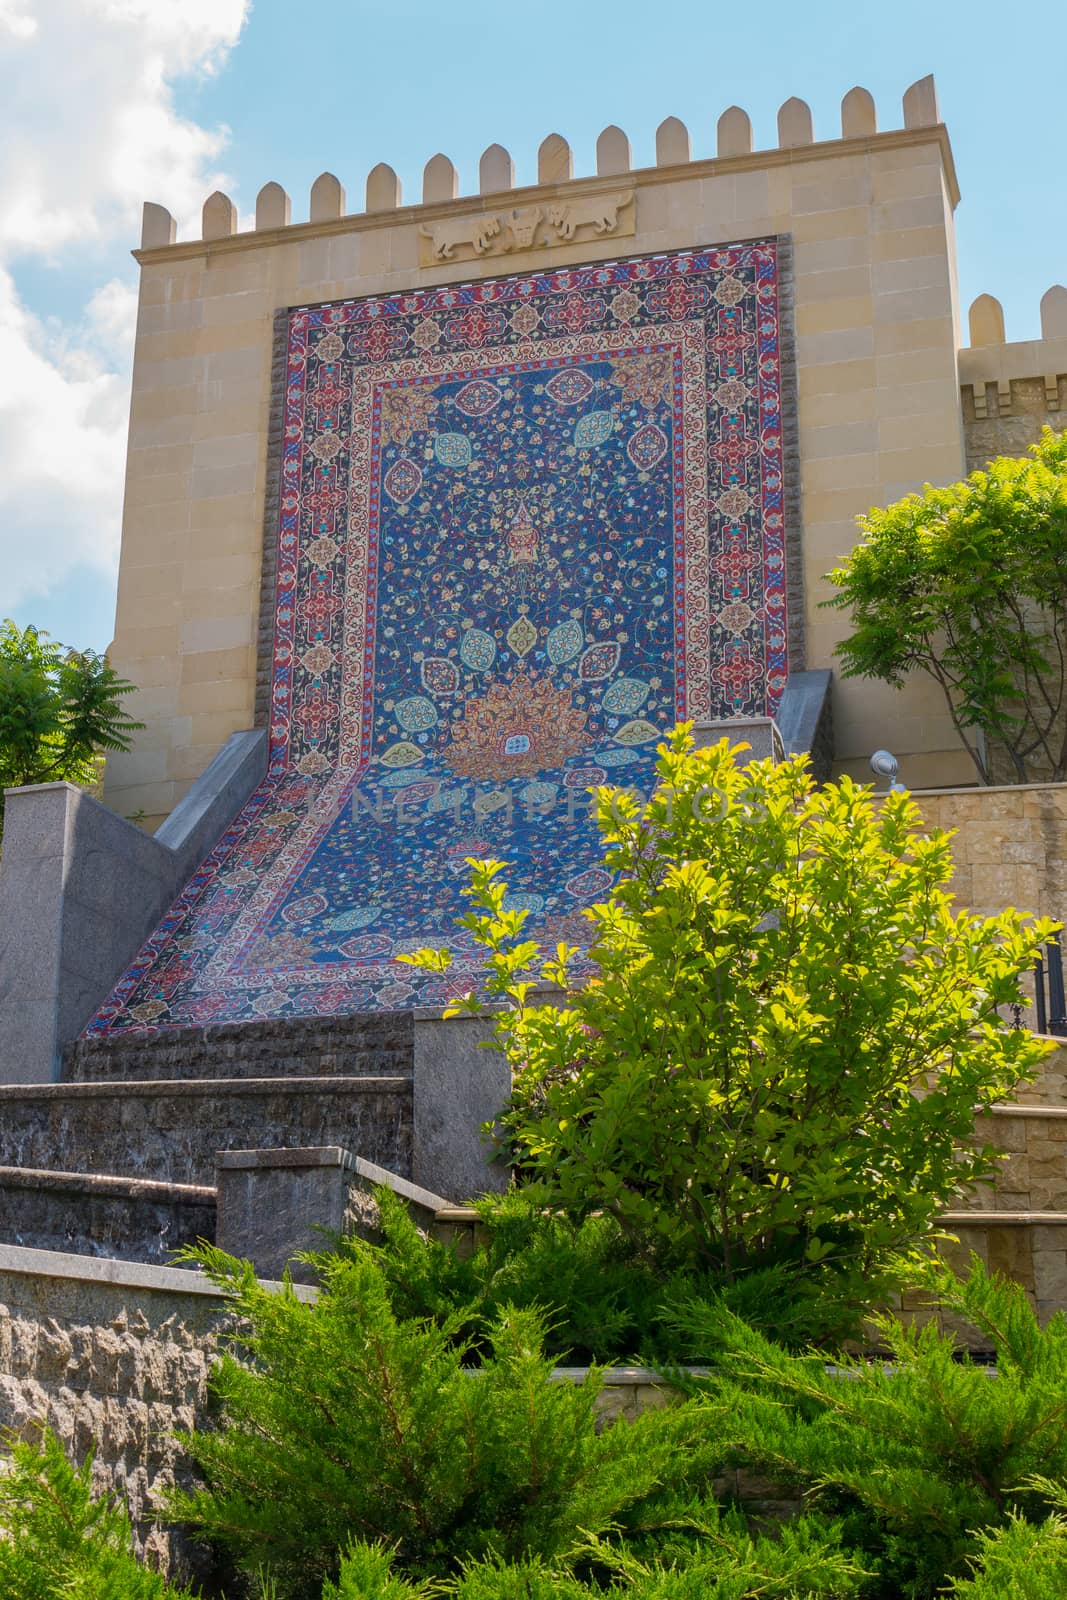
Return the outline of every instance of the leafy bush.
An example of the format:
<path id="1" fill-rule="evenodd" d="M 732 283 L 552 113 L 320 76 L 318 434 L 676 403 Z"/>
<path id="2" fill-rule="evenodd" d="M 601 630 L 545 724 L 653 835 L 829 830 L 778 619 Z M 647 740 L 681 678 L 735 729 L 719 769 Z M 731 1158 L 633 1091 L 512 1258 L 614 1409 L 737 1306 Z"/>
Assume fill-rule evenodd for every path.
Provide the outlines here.
<path id="1" fill-rule="evenodd" d="M 593 975 L 573 986 L 564 1006 L 531 1003 L 534 978 L 566 984 L 574 952 L 562 946 L 549 959 L 522 934 L 527 912 L 505 910 L 501 863 L 472 863 L 474 909 L 460 921 L 488 951 L 487 994 L 506 1003 L 497 1016 L 497 1042 L 514 1066 L 514 1095 L 503 1119 L 518 1172 L 539 1182 L 550 1205 L 577 1219 L 600 1211 L 612 1217 L 660 1271 L 711 1272 L 731 1281 L 759 1267 L 836 1276 L 858 1307 L 880 1291 L 879 1276 L 900 1247 L 923 1233 L 958 1191 L 993 1168 L 993 1152 L 973 1148 L 974 1109 L 1002 1098 L 1048 1049 L 1026 1030 L 1010 1030 L 997 1011 L 1021 999 L 1019 978 L 1053 925 L 1027 922 L 1010 909 L 991 920 L 953 911 L 946 888 L 952 873 L 948 835 L 922 836 L 919 810 L 903 793 L 876 799 L 848 779 L 816 790 L 803 760 L 738 767 L 727 742 L 697 753 L 684 726 L 660 749 L 660 787 L 646 805 L 619 791 L 599 790 L 599 823 L 615 885 L 610 901 L 591 907 Z M 414 958 L 425 967 L 448 968 L 448 952 L 427 951 Z M 471 994 L 452 1011 L 479 1011 L 483 1000 Z"/>
<path id="2" fill-rule="evenodd" d="M 56 1437 L 46 1430 L 36 1446 L 15 1439 L 0 1464 L 0 1595 L 9 1600 L 124 1600 L 189 1600 L 184 1591 L 168 1584 L 161 1576 L 139 1564 L 133 1552 L 130 1525 L 125 1507 L 110 1497 L 92 1495 L 90 1460 L 78 1469 L 71 1465 Z"/>
<path id="3" fill-rule="evenodd" d="M 945 488 L 930 487 L 858 519 L 864 538 L 829 576 L 840 592 L 829 604 L 849 610 L 854 632 L 837 647 L 847 675 L 874 678 L 899 686 L 910 672 L 921 672 L 937 681 L 981 782 L 1005 781 L 989 768 L 990 752 L 1002 749 L 1015 781 L 1062 780 L 1067 774 L 1064 720 L 1067 700 L 1067 435 L 1046 429 L 1026 458 L 1000 457 L 959 483 Z"/>
<path id="4" fill-rule="evenodd" d="M 881 1574 L 870 1594 L 889 1599 L 932 1596 L 979 1553 L 978 1535 L 1006 1528 L 998 1560 L 1024 1545 L 1028 1536 L 1009 1532 L 1012 1517 L 1041 1522 L 1067 1484 L 1067 1318 L 1058 1313 L 1042 1332 L 1021 1288 L 990 1277 L 976 1259 L 967 1283 L 960 1283 L 943 1266 L 930 1264 L 919 1276 L 944 1307 L 977 1328 L 997 1352 L 996 1372 L 958 1360 L 955 1344 L 932 1323 L 917 1331 L 886 1315 L 874 1319 L 889 1354 L 889 1363 L 844 1358 L 830 1371 L 821 1357 L 792 1356 L 721 1308 L 695 1303 L 688 1312 L 689 1334 L 715 1354 L 717 1376 L 702 1385 L 733 1464 L 805 1493 L 808 1503 L 844 1520 L 844 1541 Z M 1049 1529 L 1043 1537 L 1050 1562 L 1062 1559 L 1058 1533 Z"/>
<path id="5" fill-rule="evenodd" d="M 128 750 L 131 734 L 142 726 L 123 710 L 119 701 L 135 687 L 119 678 L 105 658 L 91 651 L 72 652 L 32 627 L 21 630 L 9 620 L 0 625 L 0 829 L 3 821 L 3 788 L 65 780 L 86 786 L 99 780 L 102 753 Z"/>
<path id="6" fill-rule="evenodd" d="M 313 1258 L 322 1282 L 317 1303 L 263 1289 L 250 1266 L 205 1247 L 195 1254 L 247 1324 L 238 1348 L 224 1355 L 214 1378 L 224 1426 L 189 1437 L 189 1451 L 208 1482 L 203 1491 L 173 1497 L 170 1510 L 230 1550 L 247 1572 L 261 1567 L 291 1595 L 311 1597 L 336 1567 L 339 1552 L 352 1538 L 394 1542 L 404 1570 L 418 1578 L 451 1571 L 459 1561 L 493 1553 L 511 1561 L 531 1551 L 552 1558 L 589 1533 L 640 1526 L 648 1508 L 706 1473 L 695 1413 L 684 1407 L 649 1413 L 632 1427 L 595 1432 L 595 1398 L 601 1382 L 595 1371 L 583 1384 L 551 1383 L 536 1312 L 503 1311 L 489 1331 L 490 1352 L 477 1374 L 466 1372 L 455 1328 L 397 1319 L 384 1276 L 369 1248 Z"/>

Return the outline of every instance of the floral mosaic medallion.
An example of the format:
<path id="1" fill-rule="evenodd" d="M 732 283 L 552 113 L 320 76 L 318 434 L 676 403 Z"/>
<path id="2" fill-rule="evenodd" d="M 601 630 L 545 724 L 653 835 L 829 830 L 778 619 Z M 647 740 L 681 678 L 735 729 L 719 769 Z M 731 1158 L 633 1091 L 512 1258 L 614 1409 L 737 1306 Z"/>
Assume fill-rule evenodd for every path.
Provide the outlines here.
<path id="1" fill-rule="evenodd" d="M 88 1027 L 94 1033 L 437 1004 L 478 983 L 479 952 L 455 927 L 470 855 L 506 860 L 511 905 L 529 910 L 528 933 L 545 942 L 582 942 L 582 910 L 606 892 L 588 789 L 606 781 L 649 792 L 658 742 L 677 719 L 772 714 L 785 684 L 787 632 L 776 241 L 771 240 L 294 310 L 289 318 L 269 774 Z M 446 942 L 454 949 L 454 973 L 434 978 L 398 963 L 399 953 Z"/>

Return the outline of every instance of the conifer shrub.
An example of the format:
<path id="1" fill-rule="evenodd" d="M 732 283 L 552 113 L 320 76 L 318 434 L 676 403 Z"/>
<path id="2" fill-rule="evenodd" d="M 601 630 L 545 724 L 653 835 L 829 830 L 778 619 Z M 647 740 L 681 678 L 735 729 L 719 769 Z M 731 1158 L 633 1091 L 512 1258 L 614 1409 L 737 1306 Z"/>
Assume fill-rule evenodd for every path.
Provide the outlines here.
<path id="1" fill-rule="evenodd" d="M 91 1458 L 78 1468 L 71 1464 L 55 1435 L 44 1429 L 37 1444 L 11 1439 L 0 1462 L 0 1595 L 5 1600 L 157 1600 L 192 1600 L 191 1596 L 139 1562 L 134 1553 L 129 1520 L 125 1506 L 112 1496 L 93 1494 Z"/>
<path id="2" fill-rule="evenodd" d="M 251 1265 L 202 1246 L 193 1255 L 231 1299 L 243 1329 L 213 1375 L 222 1426 L 188 1436 L 188 1450 L 207 1483 L 202 1490 L 172 1496 L 169 1511 L 224 1548 L 248 1574 L 262 1569 L 283 1596 L 311 1600 L 336 1572 L 339 1553 L 352 1539 L 393 1544 L 402 1570 L 416 1580 L 450 1573 L 463 1561 L 492 1554 L 513 1561 L 532 1553 L 551 1559 L 592 1533 L 621 1537 L 661 1514 L 664 1501 L 706 1483 L 720 1452 L 717 1442 L 702 1435 L 696 1409 L 683 1406 L 648 1413 L 631 1427 L 595 1430 L 598 1371 L 579 1384 L 550 1382 L 552 1362 L 542 1351 L 542 1319 L 534 1310 L 502 1310 L 488 1330 L 488 1353 L 476 1373 L 464 1369 L 465 1345 L 454 1324 L 398 1319 L 380 1264 L 368 1246 L 311 1258 L 321 1279 L 318 1299 L 310 1304 L 291 1291 L 269 1292 L 258 1283 Z"/>
<path id="3" fill-rule="evenodd" d="M 678 1313 L 694 1343 L 715 1355 L 715 1376 L 691 1381 L 710 1408 L 708 1425 L 718 1430 L 734 1466 L 766 1476 L 805 1497 L 805 1504 L 843 1520 L 843 1540 L 878 1576 L 864 1592 L 876 1600 L 924 1600 L 942 1591 L 948 1579 L 966 1577 L 969 1562 L 1012 1562 L 1030 1540 L 1040 1544 L 1050 1571 L 1062 1558 L 1061 1530 L 1046 1521 L 1067 1490 L 1067 1317 L 1058 1312 L 1042 1331 L 1021 1287 L 989 1275 L 976 1258 L 964 1283 L 939 1263 L 912 1268 L 935 1302 L 973 1326 L 996 1353 L 995 1369 L 970 1363 L 933 1321 L 918 1329 L 885 1314 L 871 1319 L 887 1359 L 844 1357 L 828 1368 L 824 1355 L 792 1355 L 715 1303 L 695 1302 Z M 1040 1539 L 1015 1527 L 1019 1519 L 1030 1530 L 1046 1524 Z M 987 1536 L 1001 1529 L 1004 1539 L 990 1543 Z"/>
<path id="4" fill-rule="evenodd" d="M 683 1560 L 644 1560 L 617 1549 L 607 1553 L 600 1579 L 578 1577 L 573 1563 L 534 1556 L 514 1562 L 496 1560 L 468 1563 L 459 1577 L 441 1584 L 405 1581 L 395 1570 L 393 1553 L 380 1546 L 353 1545 L 342 1559 L 337 1584 L 327 1581 L 322 1600 L 458 1600 L 622 1600 L 796 1600 L 847 1600 L 862 1593 L 864 1569 L 840 1547 L 837 1529 L 810 1517 L 782 1528 L 776 1537 L 752 1537 L 737 1515 L 712 1520 L 690 1507 L 690 1521 L 703 1522 L 707 1538 Z M 586 1554 L 605 1556 L 594 1540 Z"/>
<path id="5" fill-rule="evenodd" d="M 1013 1514 L 1005 1526 L 979 1535 L 977 1555 L 970 1562 L 971 1574 L 953 1583 L 950 1593 L 957 1600 L 1061 1600 L 1067 1593 L 1067 1522 L 1062 1515 L 1053 1515 L 1039 1523 L 1030 1523 Z M 1046 1491 L 1055 1504 L 1067 1510 L 1067 1495 L 1061 1485 L 1046 1485 Z"/>
<path id="6" fill-rule="evenodd" d="M 884 1292 L 884 1273 L 897 1253 L 926 1232 L 955 1196 L 995 1168 L 995 1153 L 974 1143 L 974 1111 L 1003 1097 L 1034 1069 L 1049 1047 L 1004 1019 L 1021 996 L 1019 980 L 1054 927 L 1008 910 L 992 919 L 955 911 L 948 888 L 952 867 L 948 834 L 924 834 L 919 810 L 903 792 L 877 798 L 847 778 L 816 788 L 804 758 L 739 766 L 727 742 L 697 752 L 684 724 L 660 747 L 657 790 L 647 802 L 613 788 L 596 791 L 605 866 L 615 881 L 608 899 L 587 909 L 592 945 L 585 962 L 567 945 L 549 953 L 523 934 L 528 911 L 507 909 L 504 863 L 472 861 L 471 910 L 459 922 L 487 952 L 483 988 L 454 1002 L 448 1014 L 477 1013 L 497 1003 L 495 1041 L 512 1063 L 515 1090 L 501 1120 L 516 1176 L 537 1182 L 550 1206 L 578 1219 L 600 1212 L 613 1218 L 658 1272 L 709 1273 L 730 1282 L 767 1268 L 836 1282 L 857 1309 Z M 448 970 L 449 951 L 426 950 L 409 959 L 430 970 Z M 547 1004 L 531 991 L 543 980 L 563 988 L 563 1004 Z"/>
<path id="7" fill-rule="evenodd" d="M 562 1363 L 637 1361 L 652 1365 L 703 1359 L 672 1312 L 698 1296 L 711 1297 L 791 1349 L 829 1343 L 852 1330 L 860 1313 L 846 1281 L 831 1275 L 798 1274 L 781 1265 L 751 1271 L 727 1282 L 720 1273 L 661 1273 L 614 1216 L 598 1213 L 580 1218 L 551 1208 L 541 1186 L 532 1183 L 474 1201 L 486 1237 L 470 1256 L 419 1231 L 402 1201 L 390 1189 L 377 1190 L 381 1235 L 376 1257 L 388 1288 L 392 1307 L 398 1317 L 430 1318 L 464 1343 L 468 1359 L 476 1362 L 487 1347 L 486 1328 L 505 1306 L 536 1309 L 545 1315 L 545 1353 Z"/>

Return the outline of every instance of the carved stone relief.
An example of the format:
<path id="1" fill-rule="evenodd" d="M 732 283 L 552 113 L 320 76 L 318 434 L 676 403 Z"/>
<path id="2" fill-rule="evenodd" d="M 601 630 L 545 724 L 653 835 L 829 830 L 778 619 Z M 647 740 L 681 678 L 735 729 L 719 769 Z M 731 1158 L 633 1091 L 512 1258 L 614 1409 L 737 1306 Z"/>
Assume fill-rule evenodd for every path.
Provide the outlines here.
<path id="1" fill-rule="evenodd" d="M 629 237 L 635 233 L 635 197 L 633 189 L 620 193 L 579 197 L 542 206 L 515 207 L 458 218 L 448 218 L 419 227 L 420 262 L 424 266 L 576 243 L 599 237 Z"/>

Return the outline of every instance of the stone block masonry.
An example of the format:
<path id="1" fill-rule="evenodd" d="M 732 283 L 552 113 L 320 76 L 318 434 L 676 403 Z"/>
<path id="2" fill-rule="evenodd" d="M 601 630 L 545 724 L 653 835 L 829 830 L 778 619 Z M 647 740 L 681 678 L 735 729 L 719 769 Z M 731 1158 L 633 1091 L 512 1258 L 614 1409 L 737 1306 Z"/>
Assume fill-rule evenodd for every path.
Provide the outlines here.
<path id="1" fill-rule="evenodd" d="M 342 1145 L 403 1176 L 410 1176 L 412 1131 L 410 1077 L 307 1078 L 115 1083 L 0 1087 L 0 1166 L 43 1168 L 203 1185 L 213 1183 L 216 1151 L 256 1147 Z"/>
<path id="2" fill-rule="evenodd" d="M 73 1083 L 155 1080 L 377 1076 L 411 1075 L 415 1022 L 412 1012 L 380 1012 L 371 1014 L 220 1024 L 102 1038 L 91 1036 L 76 1041 L 66 1052 L 63 1080 Z"/>
<path id="3" fill-rule="evenodd" d="M 45 1422 L 78 1460 L 94 1451 L 94 1478 L 99 1488 L 126 1494 L 139 1547 L 150 1560 L 168 1566 L 179 1551 L 156 1517 L 157 1496 L 183 1478 L 182 1449 L 176 1430 L 193 1426 L 206 1410 L 208 1375 L 227 1316 L 225 1300 L 195 1273 L 0 1245 L 0 1425 L 28 1438 Z"/>
<path id="4" fill-rule="evenodd" d="M 25 1247 L 79 1253 L 163 1265 L 168 1264 L 172 1251 L 201 1239 L 213 1241 L 216 1227 L 216 1193 L 211 1187 L 25 1168 L 0 1167 L 0 1239 Z"/>
<path id="5" fill-rule="evenodd" d="M 919 791 L 913 795 L 929 827 L 956 831 L 952 843 L 955 872 L 952 888 L 960 905 L 983 915 L 995 915 L 1008 905 L 1067 923 L 1067 783 Z M 902 779 L 906 782 L 911 774 L 902 769 Z"/>

